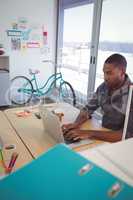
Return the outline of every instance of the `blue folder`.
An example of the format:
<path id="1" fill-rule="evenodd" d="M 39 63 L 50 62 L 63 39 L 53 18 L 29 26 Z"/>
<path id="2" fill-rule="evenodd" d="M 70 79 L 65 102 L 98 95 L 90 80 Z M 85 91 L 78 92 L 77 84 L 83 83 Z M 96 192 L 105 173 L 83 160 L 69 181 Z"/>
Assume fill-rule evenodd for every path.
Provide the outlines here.
<path id="1" fill-rule="evenodd" d="M 38 158 L 27 165 L 8 176 L 1 180 L 0 181 L 0 199 L 3 200 L 83 200 L 106 200 L 110 199 L 125 200 L 133 200 L 133 188 L 122 181 L 115 177 L 110 174 L 76 153 L 68 147 L 62 144 L 60 144 L 51 149 L 47 152 Z"/>

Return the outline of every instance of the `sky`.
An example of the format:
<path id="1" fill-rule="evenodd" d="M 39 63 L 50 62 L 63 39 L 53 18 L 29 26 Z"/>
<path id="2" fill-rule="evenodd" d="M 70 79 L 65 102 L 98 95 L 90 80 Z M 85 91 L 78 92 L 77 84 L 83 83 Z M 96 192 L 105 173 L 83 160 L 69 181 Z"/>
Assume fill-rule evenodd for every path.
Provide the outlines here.
<path id="1" fill-rule="evenodd" d="M 101 26 L 100 35 L 100 41 L 106 41 L 133 42 L 133 35 L 132 30 L 133 24 L 133 0 L 128 0 L 124 1 L 118 0 L 107 0 L 103 2 Z M 87 4 L 89 5 L 79 6 L 81 7 L 70 8 L 65 10 L 64 25 L 64 41 L 67 42 L 72 42 L 70 41 L 79 42 L 86 42 L 91 40 L 92 23 L 93 15 L 93 4 Z"/>

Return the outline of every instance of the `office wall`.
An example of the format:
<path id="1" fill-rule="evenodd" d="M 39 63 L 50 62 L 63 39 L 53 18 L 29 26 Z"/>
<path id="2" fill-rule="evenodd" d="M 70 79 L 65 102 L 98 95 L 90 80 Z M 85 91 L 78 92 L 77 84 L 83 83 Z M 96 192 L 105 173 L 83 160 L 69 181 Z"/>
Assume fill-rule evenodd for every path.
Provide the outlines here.
<path id="1" fill-rule="evenodd" d="M 53 68 L 52 64 L 43 63 L 42 61 L 46 59 L 54 60 L 55 50 L 55 44 L 56 22 L 56 0 L 22 0 L 24 1 L 18 0 L 0 0 L 0 44 L 3 43 L 6 54 L 10 56 L 10 79 L 17 75 L 24 75 L 29 76 L 28 72 L 28 68 L 38 69 L 42 72 L 39 76 L 39 80 L 43 81 L 47 79 L 50 74 L 54 72 L 54 68 Z M 47 34 L 47 38 L 43 36 L 44 32 Z M 21 33 L 22 34 L 18 36 L 16 35 Z"/>

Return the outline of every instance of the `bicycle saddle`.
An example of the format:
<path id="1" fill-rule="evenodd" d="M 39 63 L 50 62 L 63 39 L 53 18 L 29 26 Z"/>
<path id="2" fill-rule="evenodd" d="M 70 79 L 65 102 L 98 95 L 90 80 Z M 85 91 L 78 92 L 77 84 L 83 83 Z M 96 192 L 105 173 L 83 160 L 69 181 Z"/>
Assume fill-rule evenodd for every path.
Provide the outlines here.
<path id="1" fill-rule="evenodd" d="M 40 71 L 36 69 L 35 70 L 33 69 L 29 69 L 29 74 L 34 75 L 40 73 Z"/>

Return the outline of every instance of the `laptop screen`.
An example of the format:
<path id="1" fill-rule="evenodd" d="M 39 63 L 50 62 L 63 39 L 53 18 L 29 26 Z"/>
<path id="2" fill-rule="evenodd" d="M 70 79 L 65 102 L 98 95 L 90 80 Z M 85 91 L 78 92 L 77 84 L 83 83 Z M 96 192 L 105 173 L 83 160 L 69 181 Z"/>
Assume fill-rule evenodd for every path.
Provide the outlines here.
<path id="1" fill-rule="evenodd" d="M 126 110 L 125 120 L 124 125 L 123 134 L 122 138 L 123 140 L 128 138 L 133 137 L 133 85 L 130 85 L 128 98 Z"/>

